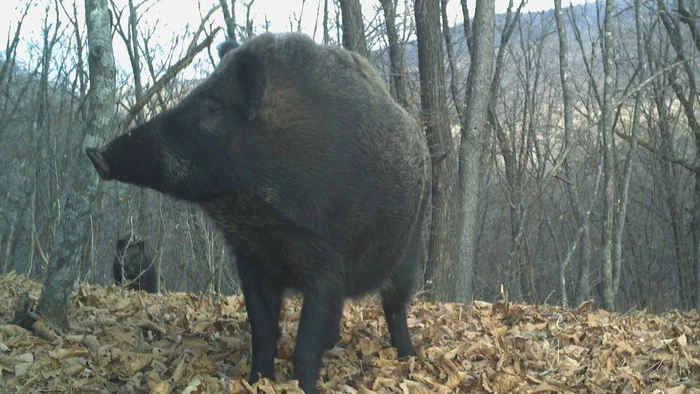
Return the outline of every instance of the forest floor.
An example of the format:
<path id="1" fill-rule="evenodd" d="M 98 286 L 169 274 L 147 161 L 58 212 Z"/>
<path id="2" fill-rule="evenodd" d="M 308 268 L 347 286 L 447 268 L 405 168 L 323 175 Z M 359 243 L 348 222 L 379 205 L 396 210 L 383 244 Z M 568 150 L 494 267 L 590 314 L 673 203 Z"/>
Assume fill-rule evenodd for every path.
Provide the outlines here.
<path id="1" fill-rule="evenodd" d="M 569 311 L 559 307 L 477 302 L 468 304 L 412 302 L 408 323 L 420 357 L 397 361 L 395 348 L 391 348 L 381 308 L 373 297 L 346 302 L 341 325 L 341 342 L 325 355 L 318 393 L 670 393 L 700 393 L 700 317 L 697 312 L 656 315 L 640 311 L 622 314 L 593 309 L 589 302 Z M 285 300 L 276 370 L 276 383 L 264 379 L 253 387 L 246 382 L 249 369 L 250 334 L 243 299 L 238 296 L 203 296 L 181 293 L 154 295 L 114 287 L 80 286 L 74 290 L 69 313 L 71 332 L 50 342 L 10 323 L 17 303 L 24 291 L 34 303 L 39 296 L 40 284 L 17 275 L 0 276 L 0 380 L 0 392 L 13 393 L 61 392 L 82 393 L 256 393 L 302 393 L 291 377 L 291 358 L 300 308 L 298 296 Z"/>

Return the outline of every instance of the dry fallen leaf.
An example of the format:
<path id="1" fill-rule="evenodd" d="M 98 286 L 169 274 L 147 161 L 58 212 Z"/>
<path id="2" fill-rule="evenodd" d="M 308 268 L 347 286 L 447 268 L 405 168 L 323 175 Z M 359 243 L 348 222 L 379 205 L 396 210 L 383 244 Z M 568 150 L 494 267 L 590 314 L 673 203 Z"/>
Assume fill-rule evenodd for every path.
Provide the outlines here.
<path id="1" fill-rule="evenodd" d="M 696 312 L 655 315 L 642 311 L 621 315 L 596 309 L 588 300 L 572 311 L 552 306 L 519 305 L 508 302 L 432 303 L 414 299 L 407 313 L 412 339 L 420 355 L 400 361 L 390 341 L 379 297 L 371 296 L 345 302 L 339 343 L 325 355 L 318 385 L 320 394 L 342 393 L 413 394 L 442 393 L 612 393 L 700 393 L 700 315 Z M 204 296 L 171 292 L 161 295 L 140 293 L 113 286 L 78 286 L 71 300 L 70 321 L 74 331 L 49 343 L 14 325 L 0 325 L 0 392 L 50 392 L 122 392 L 179 393 L 302 394 L 296 381 L 291 380 L 293 349 L 301 306 L 299 297 L 289 297 L 284 303 L 275 369 L 276 381 L 264 379 L 252 385 L 246 381 L 250 367 L 250 330 L 241 296 Z M 0 303 L 0 321 L 10 321 L 18 295 L 27 292 L 33 303 L 42 285 L 12 273 L 0 278 L 0 297 L 11 302 Z"/>

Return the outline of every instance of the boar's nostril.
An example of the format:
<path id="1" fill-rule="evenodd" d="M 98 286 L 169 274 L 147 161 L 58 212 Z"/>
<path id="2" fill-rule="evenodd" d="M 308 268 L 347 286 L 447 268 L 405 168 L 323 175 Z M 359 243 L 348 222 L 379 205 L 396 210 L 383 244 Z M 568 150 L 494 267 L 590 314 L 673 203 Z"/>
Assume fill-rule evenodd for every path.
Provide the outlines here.
<path id="1" fill-rule="evenodd" d="M 100 150 L 96 148 L 86 148 L 85 151 L 90 160 L 97 171 L 101 179 L 106 180 L 110 180 L 110 169 Z"/>

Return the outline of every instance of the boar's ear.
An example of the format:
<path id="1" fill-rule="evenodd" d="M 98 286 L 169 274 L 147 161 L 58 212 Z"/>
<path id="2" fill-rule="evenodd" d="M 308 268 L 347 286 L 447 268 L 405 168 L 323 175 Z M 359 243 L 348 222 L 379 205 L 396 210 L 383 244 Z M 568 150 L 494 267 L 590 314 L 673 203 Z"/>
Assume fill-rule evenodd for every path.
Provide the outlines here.
<path id="1" fill-rule="evenodd" d="M 239 45 L 237 42 L 231 39 L 228 39 L 217 46 L 218 56 L 219 54 L 219 59 L 223 58 L 225 54 L 238 47 Z"/>
<path id="2" fill-rule="evenodd" d="M 239 83 L 240 91 L 244 108 L 243 112 L 247 120 L 251 120 L 255 119 L 259 112 L 264 92 L 266 81 L 265 71 L 261 62 L 257 54 L 249 47 L 239 51 L 236 55 L 235 71 Z"/>

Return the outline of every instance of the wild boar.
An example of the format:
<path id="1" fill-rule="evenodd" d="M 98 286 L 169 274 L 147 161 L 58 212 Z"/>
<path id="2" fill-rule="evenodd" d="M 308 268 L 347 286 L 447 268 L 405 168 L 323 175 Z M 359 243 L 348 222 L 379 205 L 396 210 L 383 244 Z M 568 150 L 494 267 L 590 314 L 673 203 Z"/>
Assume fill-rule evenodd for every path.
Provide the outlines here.
<path id="1" fill-rule="evenodd" d="M 157 293 L 157 272 L 152 255 L 146 248 L 145 240 L 139 239 L 137 235 L 129 232 L 124 234 L 118 238 L 116 245 L 116 253 L 113 263 L 113 274 L 114 282 L 119 285 L 123 283 L 129 288 L 136 290 L 143 290 L 150 293 Z"/>
<path id="2" fill-rule="evenodd" d="M 422 265 L 431 205 L 431 165 L 426 139 L 414 118 L 394 101 L 375 69 L 363 57 L 338 47 L 317 44 L 301 33 L 277 35 L 266 33 L 238 45 L 227 42 L 219 46 L 220 60 L 212 74 L 175 106 L 102 146 L 85 150 L 102 180 L 115 180 L 150 188 L 175 198 L 198 204 L 222 231 L 236 259 L 252 335 L 251 383 L 258 380 L 258 374 L 273 380 L 283 289 L 292 288 L 304 294 L 293 359 L 293 377 L 307 393 L 315 393 L 324 351 L 337 342 L 344 299 L 376 291 L 380 293 L 391 340 L 400 357 L 416 355 L 407 327 L 406 310 Z"/>

